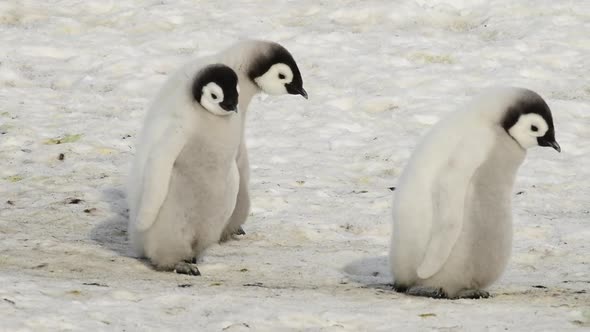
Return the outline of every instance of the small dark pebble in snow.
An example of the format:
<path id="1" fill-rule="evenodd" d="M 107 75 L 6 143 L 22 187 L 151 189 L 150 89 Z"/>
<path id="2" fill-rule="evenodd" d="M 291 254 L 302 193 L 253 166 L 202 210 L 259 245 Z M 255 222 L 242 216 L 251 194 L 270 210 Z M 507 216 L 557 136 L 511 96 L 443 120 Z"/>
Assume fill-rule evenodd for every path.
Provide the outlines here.
<path id="1" fill-rule="evenodd" d="M 60 153 L 58 156 L 58 160 L 63 161 L 65 159 L 65 155 L 64 153 Z"/>
<path id="2" fill-rule="evenodd" d="M 240 323 L 242 324 L 233 324 L 226 327 L 221 330 L 224 331 L 225 331 L 235 326 L 243 326 L 247 328 L 251 328 L 250 327 L 249 325 L 245 323 Z"/>
<path id="3" fill-rule="evenodd" d="M 395 191 L 396 189 L 396 187 L 389 187 L 388 189 L 391 191 Z"/>
<path id="4" fill-rule="evenodd" d="M 532 287 L 534 288 L 545 289 L 548 287 L 541 285 L 533 285 Z"/>
<path id="5" fill-rule="evenodd" d="M 21 149 L 22 152 L 29 153 L 33 151 L 30 149 Z"/>
<path id="6" fill-rule="evenodd" d="M 366 190 L 362 190 L 358 191 L 354 190 L 353 192 L 352 190 L 352 193 L 357 194 L 361 194 L 368 193 L 368 191 Z"/>
<path id="7" fill-rule="evenodd" d="M 5 298 L 3 298 L 3 300 L 13 305 L 15 305 L 15 302 L 9 299 Z"/>
<path id="8" fill-rule="evenodd" d="M 179 284 L 178 287 L 183 288 L 188 288 L 194 286 L 191 284 Z"/>
<path id="9" fill-rule="evenodd" d="M 7 199 L 6 204 L 10 205 L 14 205 L 14 202 L 10 200 L 8 200 Z"/>
<path id="10" fill-rule="evenodd" d="M 94 282 L 90 283 L 83 283 L 83 285 L 93 286 L 104 287 L 109 287 L 109 286 L 105 284 L 95 283 L 97 282 Z"/>
<path id="11" fill-rule="evenodd" d="M 84 201 L 82 199 L 74 198 L 69 198 L 66 200 L 66 204 L 78 204 Z"/>
<path id="12" fill-rule="evenodd" d="M 48 265 L 47 263 L 44 263 L 40 264 L 34 267 L 35 269 L 44 268 L 48 266 Z"/>
<path id="13" fill-rule="evenodd" d="M 94 208 L 90 208 L 88 209 L 84 209 L 84 212 L 89 214 L 94 212 L 98 209 Z"/>
<path id="14" fill-rule="evenodd" d="M 131 137 L 132 136 L 128 134 L 124 136 L 123 135 L 122 139 L 126 139 Z"/>
<path id="15" fill-rule="evenodd" d="M 372 276 L 376 277 L 380 274 L 378 273 L 380 272 L 376 271 L 372 273 Z"/>
<path id="16" fill-rule="evenodd" d="M 248 283 L 242 285 L 245 287 L 262 287 L 263 285 L 264 284 L 260 282 L 257 282 L 253 283 Z"/>
<path id="17" fill-rule="evenodd" d="M 521 195 L 525 193 L 525 191 L 520 191 L 515 194 L 517 195 Z"/>

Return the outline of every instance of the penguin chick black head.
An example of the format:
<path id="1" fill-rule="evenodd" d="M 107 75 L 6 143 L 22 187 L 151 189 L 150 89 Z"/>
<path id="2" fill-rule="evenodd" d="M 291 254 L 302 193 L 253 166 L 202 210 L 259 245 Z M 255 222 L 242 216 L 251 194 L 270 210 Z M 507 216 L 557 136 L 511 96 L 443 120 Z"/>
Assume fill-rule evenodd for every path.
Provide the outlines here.
<path id="1" fill-rule="evenodd" d="M 551 147 L 561 153 L 561 147 L 556 141 L 553 121 L 551 111 L 549 107 L 540 95 L 530 90 L 523 89 L 521 93 L 507 110 L 502 120 L 502 125 L 508 134 L 525 149 L 535 146 L 542 146 Z"/>
<path id="2" fill-rule="evenodd" d="M 285 93 L 302 95 L 306 100 L 308 97 L 307 93 L 303 87 L 302 77 L 295 61 L 291 54 L 285 48 L 280 45 L 275 43 L 271 43 L 268 50 L 260 54 L 254 59 L 249 69 L 248 74 L 249 78 L 253 81 L 266 93 L 273 95 L 285 94 Z"/>
<path id="3" fill-rule="evenodd" d="M 228 66 L 221 64 L 214 64 L 203 68 L 196 76 L 192 88 L 192 93 L 195 100 L 209 112 L 216 115 L 229 115 L 237 112 L 238 98 L 239 94 L 238 77 L 236 73 Z"/>

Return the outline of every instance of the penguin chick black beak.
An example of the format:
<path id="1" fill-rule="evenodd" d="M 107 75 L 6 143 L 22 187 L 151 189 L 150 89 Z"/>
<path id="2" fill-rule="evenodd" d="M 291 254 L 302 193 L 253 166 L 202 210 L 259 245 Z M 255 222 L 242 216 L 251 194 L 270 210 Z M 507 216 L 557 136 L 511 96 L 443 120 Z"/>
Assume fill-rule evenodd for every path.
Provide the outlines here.
<path id="1" fill-rule="evenodd" d="M 235 103 L 219 103 L 220 107 L 226 111 L 231 112 L 238 112 L 237 108 L 237 104 Z"/>
<path id="2" fill-rule="evenodd" d="M 287 84 L 286 87 L 288 93 L 291 94 L 297 94 L 302 96 L 306 99 L 308 99 L 308 95 L 305 89 L 301 86 L 297 86 L 293 84 Z"/>
<path id="3" fill-rule="evenodd" d="M 559 144 L 557 143 L 555 139 L 546 139 L 545 137 L 542 137 L 538 138 L 538 144 L 541 146 L 551 147 L 557 151 L 557 152 L 561 152 L 561 148 Z"/>
<path id="4" fill-rule="evenodd" d="M 560 153 L 561 152 L 561 148 L 559 144 L 555 141 L 551 141 L 553 142 L 549 142 L 549 145 L 553 148 Z"/>
<path id="5" fill-rule="evenodd" d="M 308 95 L 304 88 L 302 86 L 299 92 L 299 94 L 303 96 L 306 99 L 308 99 Z"/>

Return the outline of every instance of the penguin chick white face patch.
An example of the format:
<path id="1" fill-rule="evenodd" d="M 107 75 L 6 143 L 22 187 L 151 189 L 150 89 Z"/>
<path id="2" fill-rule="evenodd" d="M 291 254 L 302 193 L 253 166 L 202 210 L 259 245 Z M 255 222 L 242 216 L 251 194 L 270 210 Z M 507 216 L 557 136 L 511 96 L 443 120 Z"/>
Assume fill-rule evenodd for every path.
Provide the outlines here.
<path id="1" fill-rule="evenodd" d="M 278 63 L 273 65 L 262 75 L 258 77 L 254 78 L 254 80 L 259 87 L 265 92 L 272 95 L 277 95 L 284 94 L 288 93 L 286 85 L 291 83 L 293 80 L 293 73 L 289 66 L 282 63 Z"/>
<path id="2" fill-rule="evenodd" d="M 224 94 L 222 89 L 215 82 L 210 82 L 203 87 L 201 96 L 200 103 L 206 110 L 214 114 L 223 116 L 232 114 L 234 112 L 229 112 L 223 109 L 220 105 L 224 99 Z"/>
<path id="3" fill-rule="evenodd" d="M 543 137 L 547 132 L 549 128 L 547 123 L 540 115 L 533 113 L 519 115 L 520 116 L 517 121 L 507 132 L 525 149 L 539 145 L 538 140 L 539 137 Z"/>

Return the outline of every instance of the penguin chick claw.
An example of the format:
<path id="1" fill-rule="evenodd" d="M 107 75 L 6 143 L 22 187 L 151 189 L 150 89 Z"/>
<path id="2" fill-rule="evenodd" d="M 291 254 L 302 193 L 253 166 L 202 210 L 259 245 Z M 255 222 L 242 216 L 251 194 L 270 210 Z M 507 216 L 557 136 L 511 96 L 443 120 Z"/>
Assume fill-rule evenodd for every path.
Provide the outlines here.
<path id="1" fill-rule="evenodd" d="M 441 299 L 449 298 L 446 292 L 441 288 L 430 287 L 424 286 L 416 286 L 409 288 L 405 293 L 412 296 L 427 297 Z"/>
<path id="2" fill-rule="evenodd" d="M 199 270 L 196 265 L 186 262 L 180 262 L 182 263 L 177 263 L 174 268 L 174 272 L 178 274 L 182 274 L 194 276 L 200 276 L 201 274 Z"/>
<path id="3" fill-rule="evenodd" d="M 488 298 L 490 297 L 490 293 L 484 290 L 478 289 L 466 289 L 461 291 L 453 298 L 456 299 L 464 298 L 467 299 L 483 299 Z"/>

